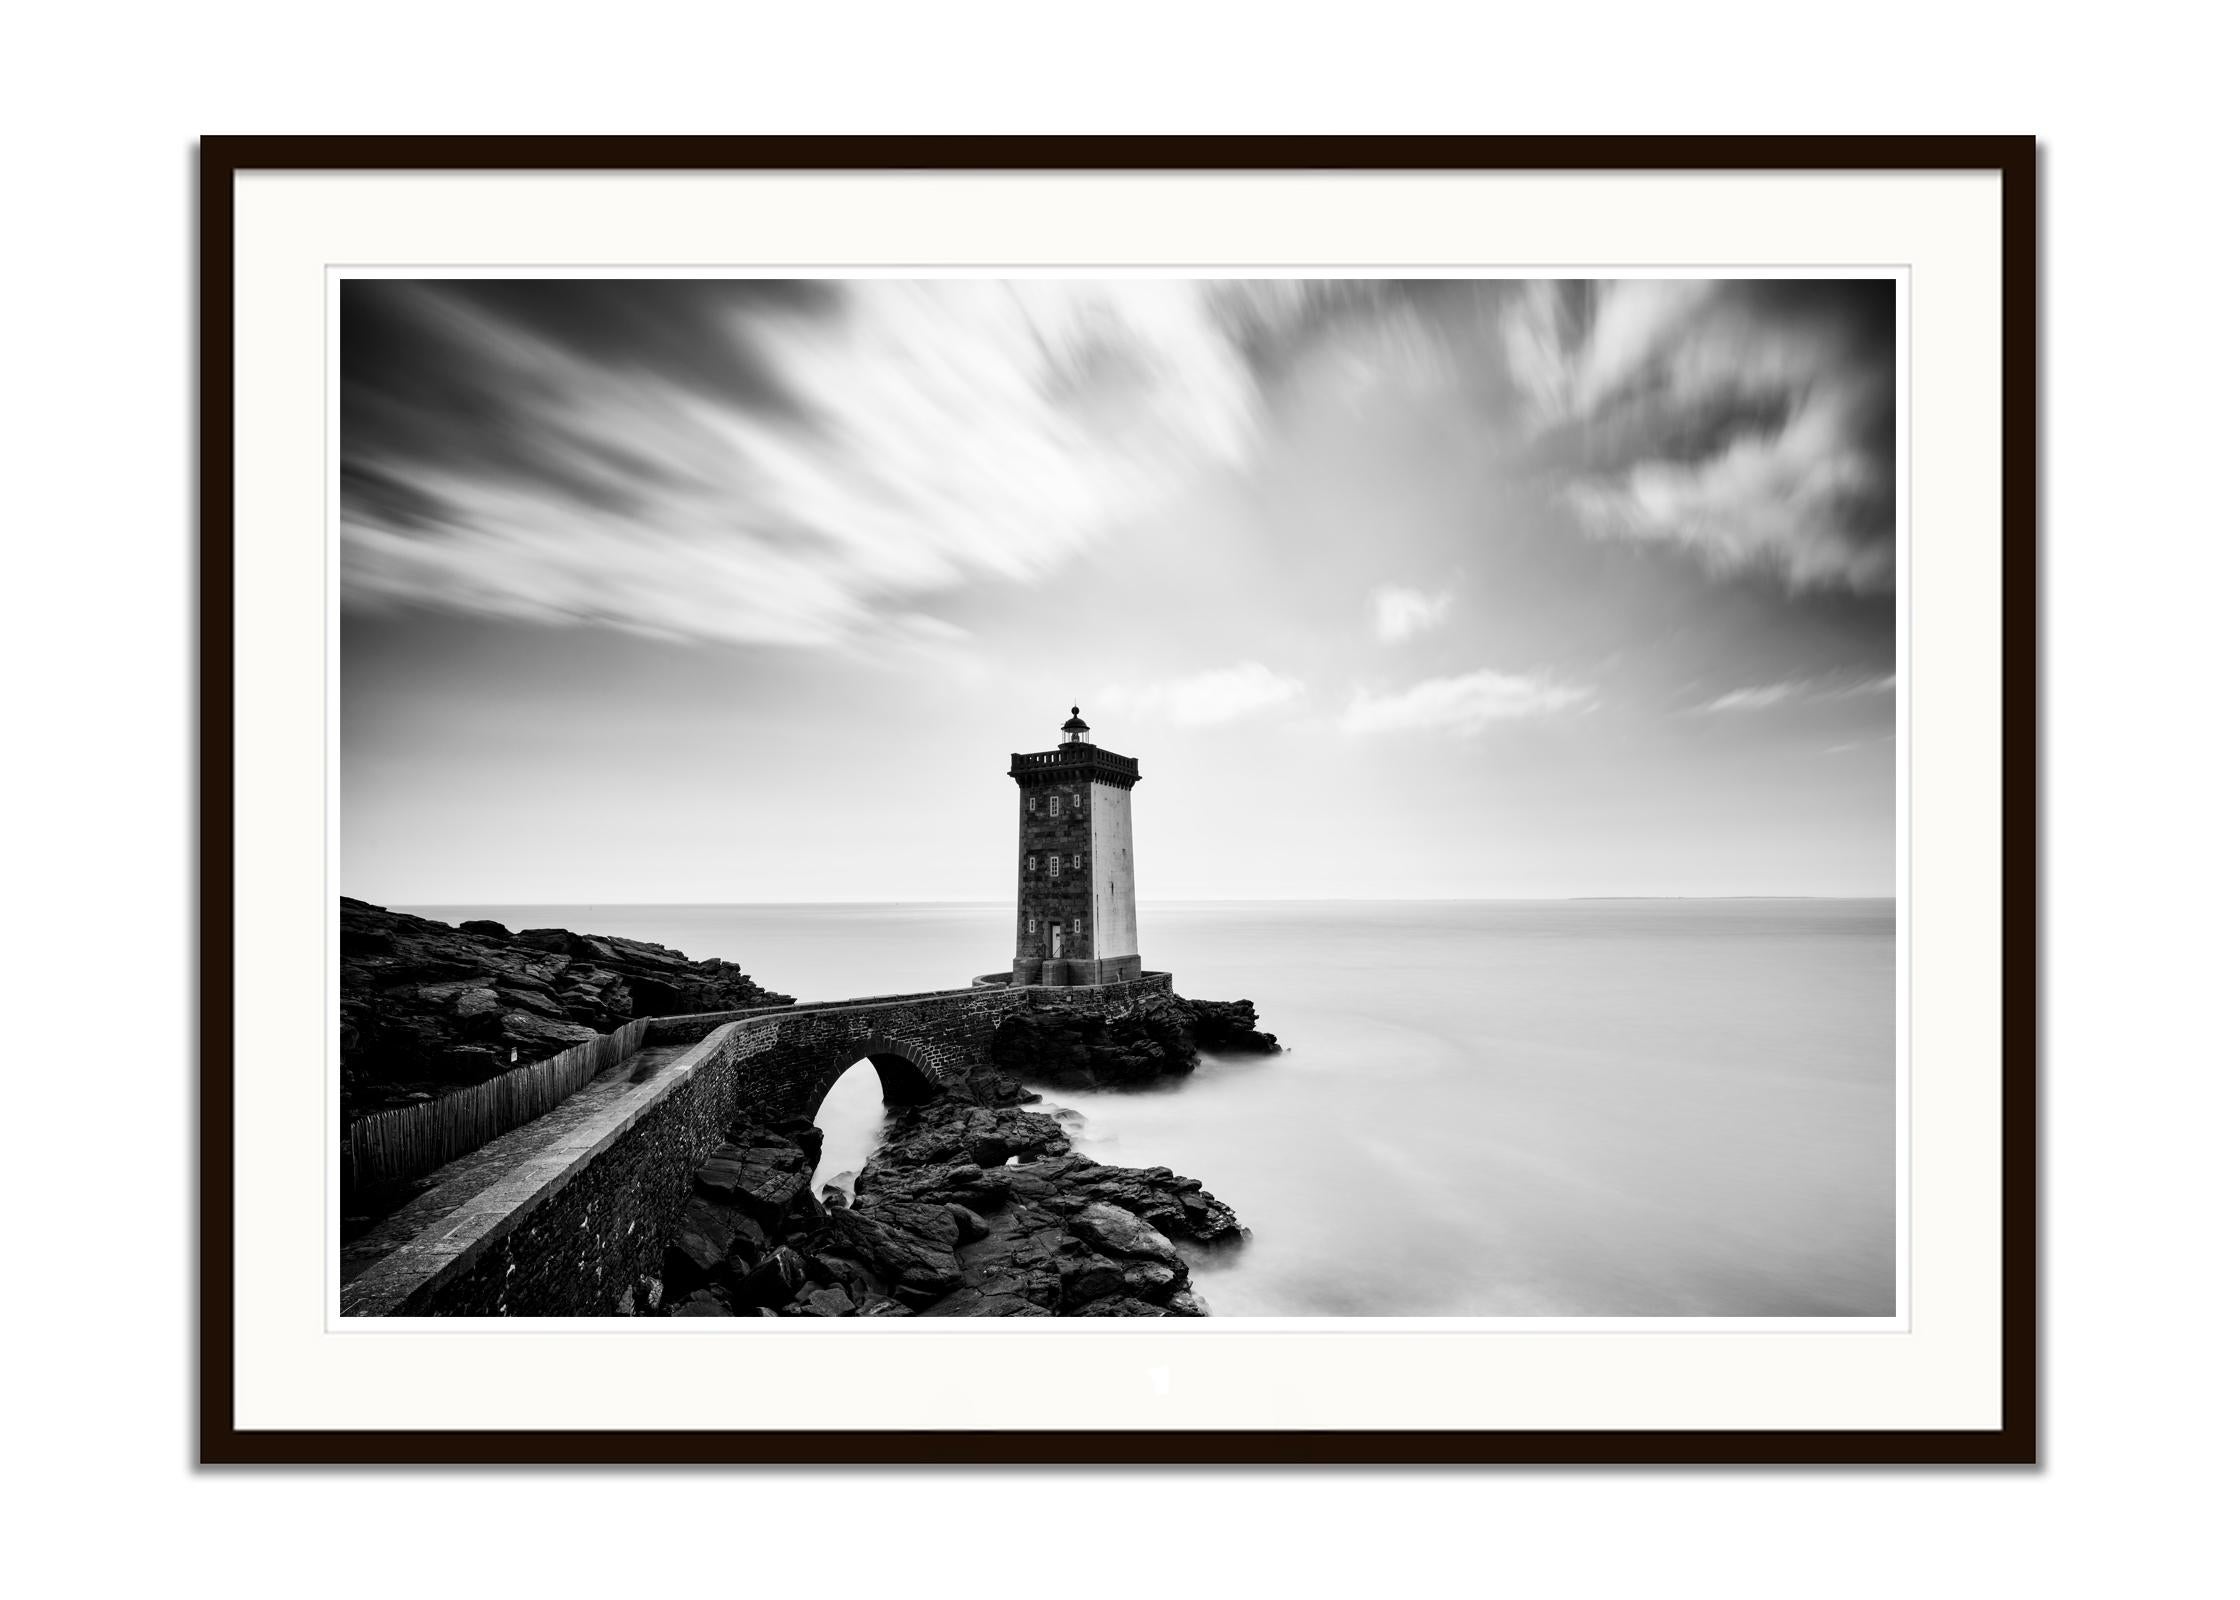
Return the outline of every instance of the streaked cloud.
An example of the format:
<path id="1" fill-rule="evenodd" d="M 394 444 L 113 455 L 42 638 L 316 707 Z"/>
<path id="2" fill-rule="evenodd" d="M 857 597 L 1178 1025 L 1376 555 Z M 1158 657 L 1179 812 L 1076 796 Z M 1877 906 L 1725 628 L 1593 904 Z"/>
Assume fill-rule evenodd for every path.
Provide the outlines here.
<path id="1" fill-rule="evenodd" d="M 1762 710 L 1798 698 L 1802 691 L 1798 684 L 1784 683 L 1738 689 L 1722 695 L 1699 708 L 1711 712 Z"/>
<path id="2" fill-rule="evenodd" d="M 1835 683 L 1825 679 L 1783 681 L 1775 684 L 1746 687 L 1727 692 L 1695 708 L 1703 712 L 1714 713 L 1759 711 L 1790 703 L 1849 699 L 1894 692 L 1896 680 L 1894 674 Z"/>
<path id="3" fill-rule="evenodd" d="M 1406 587 L 1386 586 L 1376 590 L 1372 596 L 1373 623 L 1377 638 L 1386 643 L 1398 643 L 1440 625 L 1446 618 L 1454 600 L 1450 592 L 1432 595 Z"/>
<path id="4" fill-rule="evenodd" d="M 349 280 L 342 289 L 344 598 L 355 609 L 420 606 L 513 619 L 603 625 L 667 637 L 801 645 L 863 642 L 906 614 L 940 620 L 944 598 L 978 582 L 1033 585 L 1117 529 L 1169 510 L 1213 474 L 1249 467 L 1286 402 L 1344 412 L 1406 392 L 1468 406 L 1506 392 L 1524 397 L 1527 454 L 1582 532 L 1686 549 L 1719 572 L 1771 572 L 1792 588 L 1885 592 L 1894 580 L 1894 324 L 1888 283 L 1663 280 L 1517 283 L 1217 280 L 542 280 Z M 1390 644 L 1439 625 L 1447 598 L 1393 586 L 1374 599 L 1374 635 Z"/>
<path id="5" fill-rule="evenodd" d="M 1307 691 L 1302 680 L 1278 673 L 1256 660 L 1134 689 L 1109 688 L 1102 698 L 1116 707 L 1140 713 L 1162 715 L 1181 726 L 1207 726 L 1231 721 L 1301 699 Z"/>
<path id="6" fill-rule="evenodd" d="M 1200 472 L 1245 460 L 1261 427 L 1259 385 L 1235 321 L 1253 286 L 1225 285 L 1220 301 L 1186 280 L 763 283 L 758 281 L 353 281 L 344 285 L 343 592 L 355 607 L 414 604 L 514 619 L 603 624 L 660 636 L 793 645 L 828 644 L 866 635 L 972 581 L 1032 581 L 1069 559 L 1106 530 L 1155 511 Z M 1298 309 L 1277 297 L 1250 324 L 1259 338 Z"/>
<path id="7" fill-rule="evenodd" d="M 1541 280 L 1524 283 L 1502 319 L 1501 336 L 1513 379 L 1553 419 L 1591 416 L 1683 340 L 1692 322 L 1721 289 L 1717 280 L 1643 280 L 1593 282 Z"/>
<path id="8" fill-rule="evenodd" d="M 1427 679 L 1398 692 L 1381 694 L 1358 688 L 1340 720 L 1340 728 L 1349 733 L 1379 733 L 1415 730 L 1438 730 L 1464 734 L 1476 732 L 1495 722 L 1542 717 L 1586 709 L 1595 702 L 1592 689 L 1562 682 L 1543 674 L 1514 675 L 1486 669 L 1464 675 Z"/>
<path id="9" fill-rule="evenodd" d="M 1679 545 L 1719 572 L 1770 572 L 1791 588 L 1886 592 L 1895 578 L 1895 413 L 1894 288 L 1885 281 L 1724 282 L 1625 280 L 1591 284 L 1536 283 L 1525 286 L 1501 314 L 1501 339 L 1513 385 L 1536 407 L 1543 430 L 1572 440 L 1580 465 L 1562 495 L 1589 534 Z"/>

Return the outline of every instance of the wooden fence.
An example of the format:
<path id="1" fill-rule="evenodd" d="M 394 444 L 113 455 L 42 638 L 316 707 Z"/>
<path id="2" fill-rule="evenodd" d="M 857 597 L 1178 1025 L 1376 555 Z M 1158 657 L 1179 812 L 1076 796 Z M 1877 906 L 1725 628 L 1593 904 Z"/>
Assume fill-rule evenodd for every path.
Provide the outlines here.
<path id="1" fill-rule="evenodd" d="M 639 1051 L 653 1018 L 637 1018 L 609 1034 L 583 1042 L 545 1060 L 512 1070 L 481 1084 L 429 1101 L 371 1114 L 353 1122 L 348 1129 L 347 1151 L 353 1185 L 421 1176 L 554 1109 L 605 1070 Z"/>

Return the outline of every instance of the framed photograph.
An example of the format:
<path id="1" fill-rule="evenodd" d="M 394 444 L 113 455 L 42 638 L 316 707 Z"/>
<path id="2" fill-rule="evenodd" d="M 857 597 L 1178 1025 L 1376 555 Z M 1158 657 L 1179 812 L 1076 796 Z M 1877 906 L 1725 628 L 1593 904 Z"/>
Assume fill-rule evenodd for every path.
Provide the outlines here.
<path id="1" fill-rule="evenodd" d="M 225 1462 L 2027 1463 L 2036 1453 L 2035 149 L 2029 138 L 888 139 L 211 137 L 202 144 L 202 1456 Z"/>

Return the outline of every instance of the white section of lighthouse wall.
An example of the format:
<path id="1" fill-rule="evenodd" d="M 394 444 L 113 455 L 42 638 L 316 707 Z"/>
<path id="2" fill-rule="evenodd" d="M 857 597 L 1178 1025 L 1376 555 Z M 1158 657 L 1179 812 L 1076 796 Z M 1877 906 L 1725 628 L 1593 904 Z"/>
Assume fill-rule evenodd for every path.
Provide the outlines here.
<path id="1" fill-rule="evenodd" d="M 1091 812 L 1091 857 L 1094 945 L 1083 954 L 1100 959 L 1139 955 L 1138 942 L 1130 791 L 1092 782 L 1089 787 Z"/>

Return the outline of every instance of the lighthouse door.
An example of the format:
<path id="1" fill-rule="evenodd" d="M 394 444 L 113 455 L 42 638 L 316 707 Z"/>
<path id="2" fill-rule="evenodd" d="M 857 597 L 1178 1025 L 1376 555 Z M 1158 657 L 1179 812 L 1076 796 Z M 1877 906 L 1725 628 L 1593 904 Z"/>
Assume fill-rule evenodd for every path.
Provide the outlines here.
<path id="1" fill-rule="evenodd" d="M 1052 944 L 1051 953 L 1053 958 L 1062 957 L 1062 950 L 1063 936 L 1057 923 L 1053 920 L 1051 927 L 1051 934 Z"/>

